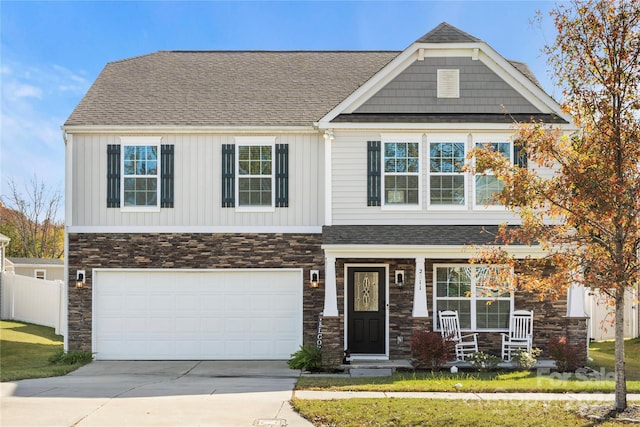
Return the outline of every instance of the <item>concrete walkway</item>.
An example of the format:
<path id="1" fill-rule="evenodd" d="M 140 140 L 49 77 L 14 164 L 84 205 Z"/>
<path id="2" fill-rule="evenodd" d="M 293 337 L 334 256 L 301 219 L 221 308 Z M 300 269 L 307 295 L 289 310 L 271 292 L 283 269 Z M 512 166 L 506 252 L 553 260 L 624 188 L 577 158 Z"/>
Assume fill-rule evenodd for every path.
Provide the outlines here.
<path id="1" fill-rule="evenodd" d="M 476 400 L 527 400 L 550 401 L 614 401 L 614 393 L 495 393 L 444 392 L 351 392 L 329 391 L 315 391 L 299 390 L 294 392 L 294 397 L 301 399 L 316 400 L 346 399 L 359 398 L 410 398 L 433 399 L 453 399 Z M 640 401 L 640 394 L 627 394 L 627 401 Z"/>

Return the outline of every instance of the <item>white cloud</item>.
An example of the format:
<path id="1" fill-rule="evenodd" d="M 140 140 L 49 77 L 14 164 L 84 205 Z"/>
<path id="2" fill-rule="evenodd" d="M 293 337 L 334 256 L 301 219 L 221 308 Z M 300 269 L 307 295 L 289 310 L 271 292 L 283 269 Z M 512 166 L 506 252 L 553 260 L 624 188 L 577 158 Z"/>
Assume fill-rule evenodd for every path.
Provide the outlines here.
<path id="1" fill-rule="evenodd" d="M 7 95 L 10 99 L 25 98 L 42 98 L 42 90 L 39 88 L 31 85 L 25 84 L 10 84 L 7 88 L 5 85 L 5 90 L 9 92 Z"/>

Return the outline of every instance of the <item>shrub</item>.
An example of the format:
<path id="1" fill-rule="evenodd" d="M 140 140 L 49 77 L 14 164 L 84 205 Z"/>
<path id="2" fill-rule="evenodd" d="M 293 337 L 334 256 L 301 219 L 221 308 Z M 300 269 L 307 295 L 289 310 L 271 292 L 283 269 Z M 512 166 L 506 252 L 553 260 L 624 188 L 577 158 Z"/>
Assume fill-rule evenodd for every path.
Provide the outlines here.
<path id="1" fill-rule="evenodd" d="M 322 369 L 322 353 L 321 349 L 314 345 L 307 345 L 301 346 L 300 349 L 291 355 L 291 359 L 287 362 L 289 367 L 292 369 L 298 369 L 310 371 L 318 371 Z"/>
<path id="2" fill-rule="evenodd" d="M 542 350 L 537 348 L 532 348 L 529 352 L 522 350 L 518 350 L 513 353 L 511 357 L 512 362 L 514 363 L 519 370 L 530 370 L 535 366 L 537 362 L 537 358 L 542 352 Z"/>
<path id="3" fill-rule="evenodd" d="M 86 364 L 93 360 L 93 354 L 89 352 L 83 351 L 73 351 L 65 352 L 61 350 L 49 358 L 49 362 L 53 364 L 63 365 Z"/>
<path id="4" fill-rule="evenodd" d="M 499 357 L 479 351 L 480 352 L 475 352 L 470 355 L 467 360 L 469 361 L 476 370 L 483 372 L 490 371 L 496 369 L 501 360 Z"/>
<path id="5" fill-rule="evenodd" d="M 417 330 L 413 332 L 410 344 L 412 352 L 417 363 L 418 367 L 425 367 L 432 370 L 439 370 L 447 361 L 451 359 L 455 345 L 453 341 L 443 339 L 439 333 L 425 330 Z"/>
<path id="6" fill-rule="evenodd" d="M 558 337 L 554 337 L 549 338 L 548 347 L 549 356 L 556 362 L 556 370 L 559 372 L 573 372 L 583 364 L 582 355 L 585 349 L 585 343 L 575 344 L 568 344 L 566 336 Z"/>

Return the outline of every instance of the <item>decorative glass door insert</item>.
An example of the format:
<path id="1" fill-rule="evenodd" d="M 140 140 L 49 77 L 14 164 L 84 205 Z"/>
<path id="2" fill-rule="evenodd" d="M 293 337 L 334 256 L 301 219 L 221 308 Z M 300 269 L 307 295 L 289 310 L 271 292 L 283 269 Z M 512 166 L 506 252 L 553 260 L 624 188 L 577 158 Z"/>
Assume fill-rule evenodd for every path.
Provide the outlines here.
<path id="1" fill-rule="evenodd" d="M 354 311 L 360 312 L 365 311 L 378 311 L 379 306 L 378 303 L 379 298 L 378 291 L 379 276 L 377 272 L 355 272 L 354 276 L 355 280 L 354 287 Z"/>

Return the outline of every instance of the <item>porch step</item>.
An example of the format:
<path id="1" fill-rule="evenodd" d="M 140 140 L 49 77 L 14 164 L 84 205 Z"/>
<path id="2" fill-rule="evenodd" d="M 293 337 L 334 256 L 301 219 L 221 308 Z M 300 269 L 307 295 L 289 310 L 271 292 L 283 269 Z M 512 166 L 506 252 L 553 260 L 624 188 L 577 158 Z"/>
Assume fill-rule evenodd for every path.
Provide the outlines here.
<path id="1" fill-rule="evenodd" d="M 349 364 L 340 366 L 352 377 L 379 377 L 390 376 L 398 369 L 413 369 L 410 360 L 387 360 L 383 361 L 353 361 Z"/>

